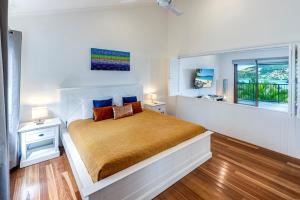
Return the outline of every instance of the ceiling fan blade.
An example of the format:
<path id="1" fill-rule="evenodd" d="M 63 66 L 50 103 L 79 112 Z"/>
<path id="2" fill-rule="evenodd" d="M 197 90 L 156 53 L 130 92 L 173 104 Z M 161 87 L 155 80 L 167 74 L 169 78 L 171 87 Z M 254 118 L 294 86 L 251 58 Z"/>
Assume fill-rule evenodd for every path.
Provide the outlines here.
<path id="1" fill-rule="evenodd" d="M 170 5 L 166 7 L 166 8 L 177 16 L 179 16 L 183 14 L 183 12 L 178 9 L 172 4 L 170 4 Z"/>
<path id="2" fill-rule="evenodd" d="M 128 4 L 138 2 L 135 0 L 120 0 L 120 3 L 123 4 Z"/>

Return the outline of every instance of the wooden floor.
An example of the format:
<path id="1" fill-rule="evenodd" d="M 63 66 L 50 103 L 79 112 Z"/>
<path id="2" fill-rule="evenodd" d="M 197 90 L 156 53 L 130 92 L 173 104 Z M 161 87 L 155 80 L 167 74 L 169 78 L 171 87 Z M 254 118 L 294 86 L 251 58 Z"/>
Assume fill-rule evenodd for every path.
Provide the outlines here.
<path id="1" fill-rule="evenodd" d="M 11 200 L 39 200 L 37 199 L 46 200 L 50 199 L 53 200 L 68 200 L 81 199 L 80 194 L 78 189 L 65 153 L 62 149 L 61 152 L 61 156 L 57 158 L 24 168 L 11 171 L 10 184 L 10 190 Z"/>
<path id="2" fill-rule="evenodd" d="M 294 159 L 259 147 L 217 134 L 213 134 L 212 139 L 212 146 L 213 158 L 208 161 L 175 184 L 156 198 L 156 200 L 170 199 L 171 200 L 188 200 L 205 199 L 209 200 L 222 199 L 268 199 L 272 200 L 283 199 L 300 199 L 300 160 Z M 80 195 L 74 179 L 65 152 L 62 156 L 56 159 L 22 169 L 14 170 L 11 174 L 11 199 L 80 199 Z"/>

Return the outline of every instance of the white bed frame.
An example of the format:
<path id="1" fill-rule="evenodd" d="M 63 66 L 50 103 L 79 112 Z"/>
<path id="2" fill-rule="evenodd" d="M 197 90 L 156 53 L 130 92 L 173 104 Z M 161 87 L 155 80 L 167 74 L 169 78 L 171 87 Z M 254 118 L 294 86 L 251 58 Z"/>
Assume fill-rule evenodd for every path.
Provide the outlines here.
<path id="1" fill-rule="evenodd" d="M 69 133 L 66 130 L 61 132 L 61 139 L 64 147 L 80 192 L 82 199 L 87 200 L 137 200 L 152 199 L 206 161 L 211 158 L 212 154 L 210 148 L 211 141 L 210 140 L 211 131 L 206 132 L 154 156 L 136 164 L 111 176 L 94 183 L 91 178 L 75 146 L 70 137 Z M 103 86 L 83 88 L 76 88 L 60 89 L 61 115 L 61 119 L 67 124 L 69 119 L 75 120 L 75 118 L 79 118 L 81 110 L 82 98 L 98 98 L 111 96 L 115 97 L 117 96 L 136 95 L 141 101 L 143 94 L 141 85 L 122 85 L 120 86 Z"/>

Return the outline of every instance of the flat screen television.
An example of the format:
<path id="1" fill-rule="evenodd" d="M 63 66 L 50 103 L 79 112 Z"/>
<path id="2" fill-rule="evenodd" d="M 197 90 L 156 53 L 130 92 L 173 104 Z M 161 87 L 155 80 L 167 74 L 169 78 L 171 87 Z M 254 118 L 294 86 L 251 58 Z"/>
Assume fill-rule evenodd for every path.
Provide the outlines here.
<path id="1" fill-rule="evenodd" d="M 196 70 L 196 74 L 194 84 L 195 89 L 205 88 L 209 88 L 212 87 L 214 75 L 214 69 L 204 68 L 200 69 L 198 69 Z"/>

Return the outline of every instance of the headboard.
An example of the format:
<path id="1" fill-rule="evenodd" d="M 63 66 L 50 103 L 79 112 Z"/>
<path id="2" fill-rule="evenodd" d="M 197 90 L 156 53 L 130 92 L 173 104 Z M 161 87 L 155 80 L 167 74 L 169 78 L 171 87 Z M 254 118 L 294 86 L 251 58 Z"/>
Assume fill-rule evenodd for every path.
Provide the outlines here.
<path id="1" fill-rule="evenodd" d="M 129 85 L 118 85 L 98 86 L 94 86 L 74 88 L 64 88 L 58 89 L 60 100 L 60 112 L 59 116 L 66 125 L 72 121 L 83 118 L 82 116 L 84 111 L 82 110 L 85 108 L 91 109 L 90 111 L 92 114 L 92 100 L 96 99 L 100 99 L 113 98 L 113 105 L 122 105 L 122 97 L 127 96 L 137 96 L 139 101 L 143 101 L 143 89 L 142 85 L 138 84 L 131 84 Z"/>

